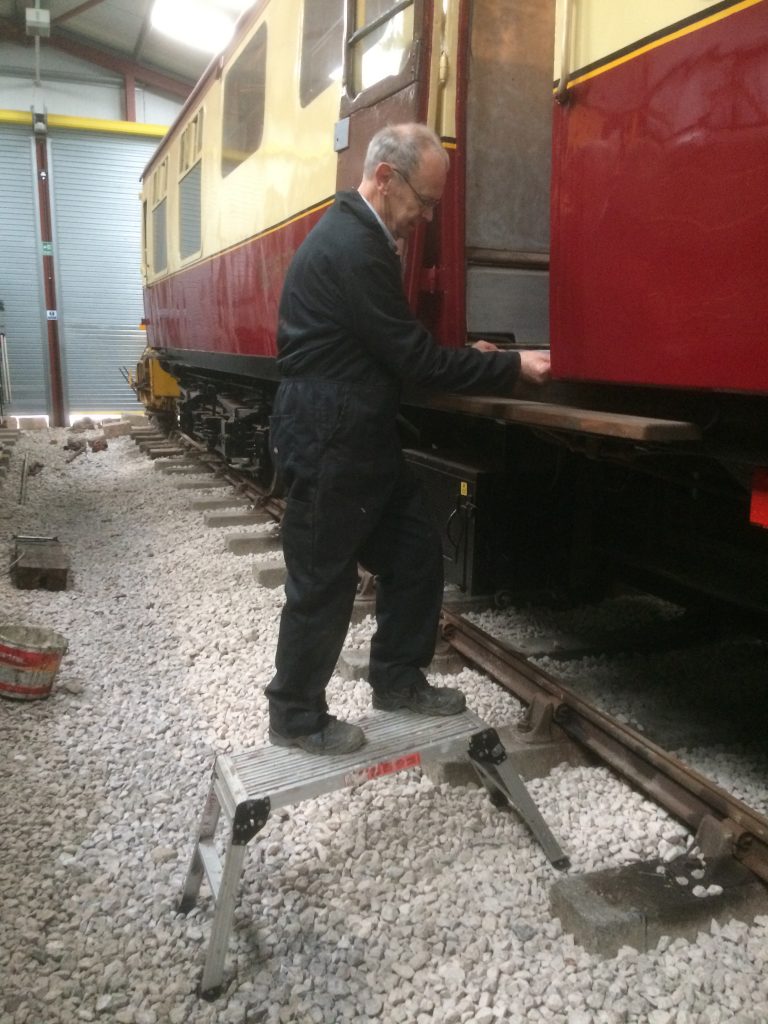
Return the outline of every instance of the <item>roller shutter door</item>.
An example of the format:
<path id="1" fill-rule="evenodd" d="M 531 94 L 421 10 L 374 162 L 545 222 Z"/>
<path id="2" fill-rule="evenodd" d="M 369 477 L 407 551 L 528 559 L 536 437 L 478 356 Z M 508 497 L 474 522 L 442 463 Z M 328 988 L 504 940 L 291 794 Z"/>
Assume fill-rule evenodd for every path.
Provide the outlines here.
<path id="1" fill-rule="evenodd" d="M 4 126 L 0 128 L 0 281 L 0 298 L 6 309 L 0 313 L 0 328 L 6 333 L 12 402 L 3 412 L 19 415 L 44 413 L 48 406 L 47 348 L 47 322 L 42 278 L 41 249 L 38 215 L 33 140 L 29 129 Z"/>
<path id="2" fill-rule="evenodd" d="M 143 313 L 140 268 L 141 224 L 140 175 L 157 145 L 156 140 L 86 132 L 50 132 L 53 219 L 55 227 L 60 334 L 66 399 L 69 411 L 84 412 L 137 411 L 137 403 L 120 372 L 121 367 L 134 367 L 146 339 L 139 326 Z"/>

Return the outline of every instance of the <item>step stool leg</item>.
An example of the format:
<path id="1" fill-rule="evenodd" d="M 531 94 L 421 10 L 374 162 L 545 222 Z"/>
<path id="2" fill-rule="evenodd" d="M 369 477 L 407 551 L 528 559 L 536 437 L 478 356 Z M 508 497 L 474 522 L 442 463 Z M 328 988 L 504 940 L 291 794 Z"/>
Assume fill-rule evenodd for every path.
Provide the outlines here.
<path id="1" fill-rule="evenodd" d="M 569 865 L 569 860 L 552 833 L 531 796 L 523 780 L 510 763 L 503 745 L 495 730 L 489 729 L 473 736 L 469 744 L 468 753 L 485 786 L 489 789 L 493 802 L 497 805 L 499 792 L 507 797 L 531 830 L 554 867 L 565 870 Z"/>
<path id="2" fill-rule="evenodd" d="M 494 807 L 501 808 L 509 808 L 511 804 L 510 800 L 498 781 L 493 779 L 474 761 L 472 765 L 481 783 L 488 793 L 490 800 Z"/>
<path id="3" fill-rule="evenodd" d="M 186 876 L 178 909 L 180 913 L 185 914 L 189 912 L 196 903 L 204 872 L 203 860 L 200 851 L 200 842 L 213 839 L 221 810 L 220 803 L 215 788 L 215 775 L 202 814 L 191 863 Z"/>
<path id="4" fill-rule="evenodd" d="M 222 987 L 223 970 L 233 919 L 235 900 L 246 848 L 245 845 L 230 843 L 224 859 L 224 866 L 204 969 L 200 987 L 200 996 L 207 1000 L 213 1000 L 221 993 Z"/>
<path id="5" fill-rule="evenodd" d="M 221 879 L 215 894 L 216 908 L 200 990 L 201 997 L 207 1000 L 215 999 L 222 990 L 223 969 L 232 925 L 235 901 L 247 844 L 265 825 L 270 813 L 270 798 L 257 799 L 245 799 L 237 804 L 231 823 L 231 830 L 224 859 Z"/>

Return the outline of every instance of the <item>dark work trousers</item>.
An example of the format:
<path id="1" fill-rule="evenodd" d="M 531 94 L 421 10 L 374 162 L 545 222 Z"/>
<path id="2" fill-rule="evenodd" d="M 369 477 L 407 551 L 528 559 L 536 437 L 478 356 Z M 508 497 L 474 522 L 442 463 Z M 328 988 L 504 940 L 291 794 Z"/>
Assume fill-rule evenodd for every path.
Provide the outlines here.
<path id="1" fill-rule="evenodd" d="M 417 482 L 403 459 L 395 424 L 399 397 L 394 389 L 301 379 L 284 381 L 278 391 L 269 439 L 286 491 L 286 509 L 282 524 L 282 543 L 288 573 L 275 662 L 276 674 L 267 688 L 271 727 L 286 737 L 315 732 L 328 722 L 326 688 L 343 646 L 357 590 L 359 564 L 376 576 L 376 631 L 371 644 L 370 682 L 378 691 L 403 686 L 429 664 L 434 653 L 443 589 L 442 551 L 440 539 Z"/>

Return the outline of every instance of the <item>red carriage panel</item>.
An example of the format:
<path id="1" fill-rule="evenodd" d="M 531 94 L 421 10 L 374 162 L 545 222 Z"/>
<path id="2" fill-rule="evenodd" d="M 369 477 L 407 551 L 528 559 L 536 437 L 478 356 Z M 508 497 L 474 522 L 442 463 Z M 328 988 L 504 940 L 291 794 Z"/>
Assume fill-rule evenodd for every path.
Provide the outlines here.
<path id="1" fill-rule="evenodd" d="M 688 388 L 768 392 L 768 113 L 768 3 L 735 4 L 715 18 L 657 41 L 623 61 L 599 68 L 571 86 L 568 103 L 556 109 L 554 120 L 552 254 L 552 350 L 555 373 L 562 378 Z"/>

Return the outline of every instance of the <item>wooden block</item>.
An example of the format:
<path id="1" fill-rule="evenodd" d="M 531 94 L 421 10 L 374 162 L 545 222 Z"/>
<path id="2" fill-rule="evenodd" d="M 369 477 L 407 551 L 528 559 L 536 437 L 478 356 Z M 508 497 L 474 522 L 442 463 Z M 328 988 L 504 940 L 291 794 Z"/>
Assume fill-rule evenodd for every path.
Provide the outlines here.
<path id="1" fill-rule="evenodd" d="M 179 490 L 195 490 L 193 489 L 203 490 L 227 488 L 231 488 L 232 484 L 228 481 L 224 479 L 213 477 L 210 473 L 208 479 L 198 480 L 180 480 L 175 484 L 175 488 Z M 200 470 L 201 474 L 207 472 L 204 470 Z"/>
<path id="2" fill-rule="evenodd" d="M 16 537 L 12 569 L 14 584 L 18 589 L 35 589 L 66 590 L 68 573 L 70 565 L 68 556 L 57 538 L 25 537 Z"/>
<path id="3" fill-rule="evenodd" d="M 221 497 L 210 496 L 199 498 L 194 498 L 190 503 L 190 507 L 194 510 L 198 511 L 213 510 L 224 510 L 239 507 L 250 507 L 254 504 L 252 499 L 239 495 L 231 495 L 233 496 Z"/>
<path id="4" fill-rule="evenodd" d="M 204 525 L 212 528 L 224 527 L 270 524 L 276 520 L 270 514 L 262 511 L 240 512 L 234 511 L 209 511 L 204 514 Z"/>
<path id="5" fill-rule="evenodd" d="M 276 532 L 250 535 L 244 534 L 228 537 L 225 541 L 225 548 L 236 555 L 242 555 L 254 553 L 261 553 L 281 550 L 281 538 Z"/>
<path id="6" fill-rule="evenodd" d="M 147 454 L 150 459 L 155 459 L 169 457 L 173 457 L 185 454 L 186 450 L 182 447 L 170 445 L 162 445 L 146 447 L 144 444 L 139 447 Z"/>
<path id="7" fill-rule="evenodd" d="M 39 416 L 37 417 L 19 417 L 18 422 L 20 430 L 43 430 L 48 428 L 48 421 L 46 416 Z"/>
<path id="8" fill-rule="evenodd" d="M 109 438 L 121 436 L 130 436 L 132 429 L 131 424 L 126 422 L 118 421 L 103 424 L 102 428 L 104 436 Z"/>
<path id="9" fill-rule="evenodd" d="M 259 585 L 269 589 L 276 589 L 284 586 L 287 576 L 287 570 L 284 564 L 280 563 L 274 563 L 270 565 L 254 565 L 253 570 L 253 574 L 254 578 Z"/>

